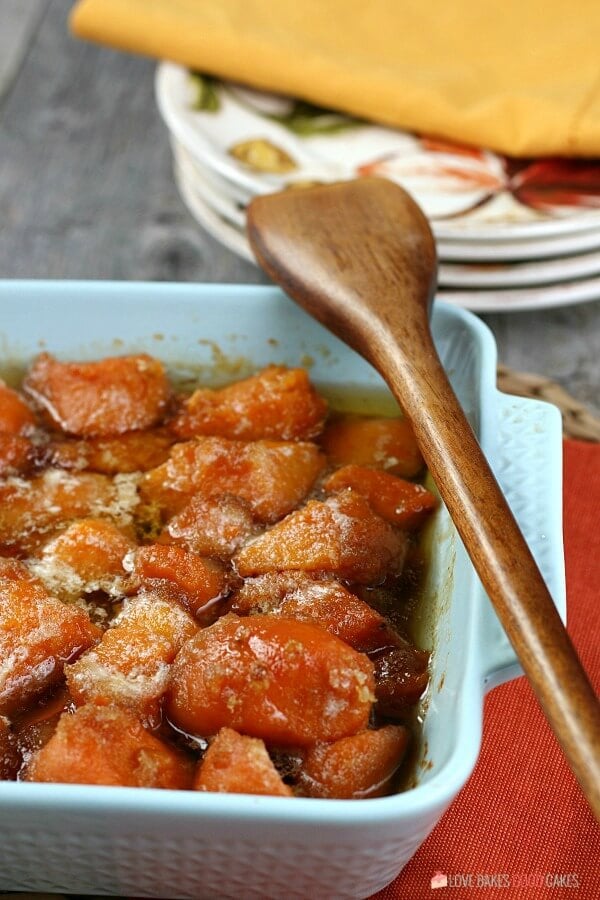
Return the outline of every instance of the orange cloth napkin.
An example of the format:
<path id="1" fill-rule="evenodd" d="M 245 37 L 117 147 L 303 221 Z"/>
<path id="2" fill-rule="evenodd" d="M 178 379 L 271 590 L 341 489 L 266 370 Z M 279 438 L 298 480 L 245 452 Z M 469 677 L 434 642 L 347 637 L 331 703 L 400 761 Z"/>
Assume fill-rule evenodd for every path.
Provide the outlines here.
<path id="1" fill-rule="evenodd" d="M 596 0 L 451 0 L 225 0 L 80 0 L 74 10 L 70 24 L 76 35 L 126 50 L 177 61 L 196 69 L 269 90 L 278 91 L 395 126 L 519 156 L 555 155 L 600 156 L 600 2 Z"/>
<path id="2" fill-rule="evenodd" d="M 478 896 L 532 900 L 569 897 L 579 900 L 597 900 L 600 896 L 600 831 L 563 758 L 526 681 L 522 678 L 493 690 L 486 700 L 483 747 L 475 772 L 451 808 L 393 884 L 376 895 L 377 900 L 417 900 L 438 897 L 442 900 L 472 900 Z M 567 440 L 565 444 L 564 509 L 568 630 L 596 689 L 600 691 L 600 528 L 600 446 Z M 437 873 L 448 876 L 448 887 L 432 893 L 431 878 Z M 485 877 L 496 876 L 496 885 L 488 880 L 488 888 L 482 889 Z"/>

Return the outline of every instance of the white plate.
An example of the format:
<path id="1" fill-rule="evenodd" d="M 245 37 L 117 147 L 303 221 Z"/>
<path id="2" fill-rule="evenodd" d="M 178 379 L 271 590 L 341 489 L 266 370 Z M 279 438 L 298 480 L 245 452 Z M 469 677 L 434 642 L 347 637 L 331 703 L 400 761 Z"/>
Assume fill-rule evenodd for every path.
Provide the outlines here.
<path id="1" fill-rule="evenodd" d="M 600 231 L 591 231 L 539 240 L 506 242 L 495 244 L 480 242 L 470 244 L 464 241 L 444 241 L 438 238 L 437 246 L 440 259 L 445 262 L 459 262 L 461 266 L 441 266 L 440 283 L 450 287 L 502 287 L 536 285 L 570 280 L 600 273 Z M 173 136 L 172 141 L 174 155 L 189 181 L 194 184 L 198 192 L 221 217 L 241 230 L 245 228 L 244 201 L 227 191 L 227 182 L 221 175 L 204 164 Z M 471 262 L 490 263 L 506 263 L 501 267 L 486 270 L 485 266 L 469 266 Z M 543 262 L 511 265 L 516 260 L 548 260 Z M 584 254 L 589 249 L 596 252 Z"/>
<path id="2" fill-rule="evenodd" d="M 480 313 L 521 311 L 553 308 L 600 300 L 600 277 L 593 278 L 540 287 L 532 287 L 513 289 L 459 291 L 439 289 L 437 293 L 438 298 L 454 305 Z"/>
<path id="3" fill-rule="evenodd" d="M 473 262 L 491 262 L 500 261 L 509 262 L 550 259 L 577 254 L 600 249 L 600 231 L 592 230 L 574 234 L 553 236 L 545 239 L 505 241 L 495 243 L 479 241 L 468 242 L 442 239 L 436 235 L 438 254 L 442 260 L 466 263 Z"/>
<path id="4" fill-rule="evenodd" d="M 438 240 L 438 252 L 442 262 L 439 273 L 439 284 L 448 287 L 473 287 L 496 288 L 520 286 L 531 286 L 568 281 L 600 274 L 600 249 L 592 252 L 563 257 L 559 255 L 569 238 L 558 238 L 536 243 L 543 253 L 553 251 L 548 260 L 528 262 L 505 262 L 502 251 L 525 253 L 529 243 L 521 242 L 514 248 L 512 244 L 499 245 L 493 248 L 489 245 L 474 244 L 472 257 L 458 257 L 462 265 L 445 261 L 455 258 L 455 252 L 463 249 L 466 244 L 452 243 L 448 245 Z M 245 231 L 245 204 L 227 193 L 223 186 L 224 180 L 189 153 L 174 137 L 172 141 L 173 152 L 176 163 L 189 183 L 199 195 L 221 218 L 241 231 Z M 593 243 L 592 232 L 579 236 Z M 484 256 L 484 261 L 476 265 L 470 261 Z M 488 260 L 490 252 L 494 257 L 493 261 Z M 600 234 L 597 244 L 600 248 Z"/>
<path id="5" fill-rule="evenodd" d="M 440 263 L 438 274 L 439 284 L 445 287 L 460 288 L 502 288 L 535 286 L 558 283 L 600 274 L 600 250 L 575 256 L 534 262 L 464 264 Z"/>
<path id="6" fill-rule="evenodd" d="M 240 230 L 244 231 L 246 219 L 244 206 L 222 191 L 218 176 L 206 168 L 202 168 L 199 164 L 176 139 L 172 139 L 172 147 L 175 165 L 185 179 L 205 201 L 220 217 Z"/>
<path id="7" fill-rule="evenodd" d="M 182 198 L 192 217 L 214 238 L 237 255 L 251 262 L 256 266 L 256 261 L 244 233 L 221 217 L 206 201 L 198 191 L 196 186 L 188 179 L 182 169 L 175 162 L 174 171 L 176 183 Z"/>
<path id="8" fill-rule="evenodd" d="M 202 89 L 210 95 L 209 108 L 196 109 L 200 81 L 194 81 L 188 70 L 170 62 L 159 65 L 156 81 L 156 94 L 160 112 L 177 139 L 206 165 L 250 195 L 277 190 L 293 181 L 330 181 L 376 173 L 399 182 L 413 194 L 431 220 L 435 233 L 439 238 L 494 243 L 518 238 L 533 239 L 600 229 L 600 164 L 596 161 L 534 161 L 519 164 L 491 152 L 444 143 L 397 130 L 357 122 L 340 114 L 315 110 L 290 99 L 250 90 L 227 82 L 204 80 Z M 288 171 L 261 171 L 232 155 L 250 142 L 267 141 L 274 154 L 288 163 Z M 578 191 L 575 179 L 587 173 L 587 185 Z"/>
<path id="9" fill-rule="evenodd" d="M 519 289 L 458 291 L 439 289 L 437 296 L 454 305 L 480 313 L 520 311 L 571 305 L 600 299 L 600 277 L 535 288 L 529 287 Z M 189 179 L 176 162 L 175 167 L 175 179 L 182 198 L 190 213 L 202 227 L 218 241 L 237 255 L 257 265 L 244 232 L 223 219 L 208 203 L 195 182 Z"/>

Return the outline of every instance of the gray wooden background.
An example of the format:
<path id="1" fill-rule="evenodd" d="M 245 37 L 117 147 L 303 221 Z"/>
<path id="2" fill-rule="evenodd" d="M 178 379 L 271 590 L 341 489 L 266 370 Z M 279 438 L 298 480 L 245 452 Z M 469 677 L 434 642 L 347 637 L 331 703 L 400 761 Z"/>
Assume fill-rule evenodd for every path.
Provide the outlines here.
<path id="1" fill-rule="evenodd" d="M 266 277 L 214 241 L 190 217 L 179 198 L 172 177 L 167 134 L 157 112 L 153 94 L 154 62 L 83 43 L 68 36 L 66 21 L 73 0 L 0 0 L 0 277 L 138 279 L 208 282 L 264 282 Z M 500 361 L 517 370 L 541 373 L 555 380 L 598 415 L 600 411 L 600 301 L 533 313 L 496 314 L 483 317 L 497 337 Z"/>

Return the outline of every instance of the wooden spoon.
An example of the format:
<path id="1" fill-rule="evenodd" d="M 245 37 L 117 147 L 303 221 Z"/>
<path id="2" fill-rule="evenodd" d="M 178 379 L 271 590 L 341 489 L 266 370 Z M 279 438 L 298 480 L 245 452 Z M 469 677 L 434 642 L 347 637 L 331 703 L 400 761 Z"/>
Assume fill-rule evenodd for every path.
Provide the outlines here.
<path id="1" fill-rule="evenodd" d="M 373 364 L 387 382 L 411 423 L 428 467 L 543 710 L 596 817 L 600 820 L 600 707 L 533 558 L 450 385 L 433 344 L 429 327 L 429 314 L 436 283 L 436 256 L 433 235 L 421 210 L 403 190 L 384 179 L 368 178 L 325 186 L 284 192 L 254 199 L 248 209 L 248 237 L 260 265 L 302 307 Z"/>

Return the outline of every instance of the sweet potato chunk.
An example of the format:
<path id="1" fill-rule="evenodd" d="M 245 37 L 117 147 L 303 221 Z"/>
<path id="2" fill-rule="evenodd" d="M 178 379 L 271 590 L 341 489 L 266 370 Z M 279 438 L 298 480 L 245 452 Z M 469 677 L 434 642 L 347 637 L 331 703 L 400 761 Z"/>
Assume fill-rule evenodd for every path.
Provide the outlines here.
<path id="1" fill-rule="evenodd" d="M 424 463 L 408 420 L 400 418 L 373 418 L 348 415 L 334 419 L 326 428 L 320 440 L 322 446 L 332 462 L 339 466 L 351 464 L 381 468 L 393 474 L 411 477 L 418 474 L 423 467 Z"/>
<path id="2" fill-rule="evenodd" d="M 214 437 L 206 437 L 173 446 L 168 462 L 143 475 L 140 487 L 143 495 L 149 502 L 157 503 L 170 515 L 180 511 L 196 492 L 212 497 L 228 493 L 246 500 L 257 518 L 266 522 L 276 521 L 295 507 L 307 495 L 324 466 L 324 457 L 313 443 L 260 441 L 247 443 Z"/>
<path id="3" fill-rule="evenodd" d="M 343 640 L 355 649 L 365 652 L 377 650 L 395 644 L 395 637 L 383 616 L 377 612 L 335 580 L 313 577 L 303 572 L 279 572 L 246 579 L 242 586 L 234 595 L 231 602 L 231 612 L 242 615 L 270 614 L 303 621 L 312 621 Z"/>
<path id="4" fill-rule="evenodd" d="M 4 476 L 24 472 L 31 464 L 33 457 L 33 447 L 29 439 L 21 435 L 0 432 L 0 476 Z"/>
<path id="5" fill-rule="evenodd" d="M 101 633 L 91 622 L 83 610 L 65 604 L 50 596 L 38 580 L 30 576 L 25 567 L 20 568 L 16 560 L 10 560 L 0 567 L 0 714 L 8 715 L 26 708 L 35 698 L 62 679 L 64 664 L 97 641 Z"/>
<path id="6" fill-rule="evenodd" d="M 210 745 L 197 770 L 193 785 L 196 790 L 206 791 L 280 796 L 292 796 L 292 791 L 282 780 L 267 752 L 264 742 L 259 739 L 239 734 L 230 728 L 222 728 Z"/>
<path id="7" fill-rule="evenodd" d="M 99 437 L 86 440 L 68 439 L 51 441 L 46 452 L 46 456 L 52 465 L 71 470 L 88 470 L 109 475 L 142 471 L 146 471 L 160 465 L 168 458 L 170 448 L 175 438 L 165 430 L 155 429 L 144 431 L 135 431 L 112 437 Z"/>
<path id="8" fill-rule="evenodd" d="M 342 799 L 359 799 L 381 796 L 388 792 L 390 780 L 398 769 L 404 756 L 408 740 L 408 732 L 404 727 L 390 725 L 376 730 L 365 731 L 332 743 L 318 743 L 308 751 L 300 774 L 299 785 L 301 792 L 311 797 Z"/>
<path id="9" fill-rule="evenodd" d="M 255 521 L 248 502 L 229 494 L 218 496 L 208 497 L 203 494 L 195 494 L 179 514 L 170 519 L 159 538 L 159 543 L 168 544 L 178 544 L 199 555 L 227 560 L 252 536 L 256 535 L 260 529 Z"/>
<path id="10" fill-rule="evenodd" d="M 366 584 L 379 582 L 389 574 L 398 574 L 402 567 L 407 547 L 407 538 L 374 513 L 368 503 L 361 495 L 344 491 L 323 501 L 309 501 L 306 506 L 292 513 L 265 533 L 254 539 L 238 552 L 234 559 L 238 571 L 243 577 L 281 570 L 323 571 L 332 573 L 342 579 Z"/>
<path id="11" fill-rule="evenodd" d="M 257 374 L 219 390 L 201 389 L 195 391 L 185 403 L 184 408 L 171 425 L 178 437 L 187 438 L 199 435 L 214 435 L 232 439 L 253 441 L 261 439 L 280 440 L 309 440 L 321 432 L 327 411 L 327 404 L 312 387 L 305 370 L 270 366 Z"/>
<path id="12" fill-rule="evenodd" d="M 35 426 L 35 416 L 24 400 L 18 393 L 7 386 L 4 381 L 0 380 L 0 432 L 5 434 L 20 435 L 30 432 Z"/>
<path id="13" fill-rule="evenodd" d="M 138 502 L 135 476 L 127 475 L 116 476 L 114 480 L 100 474 L 86 473 L 69 473 L 59 469 L 49 469 L 27 481 L 19 478 L 9 478 L 0 483 L 0 547 L 12 552 L 33 551 L 61 526 L 74 519 L 100 516 L 110 519 L 120 526 L 126 526 L 131 523 L 133 510 Z"/>
<path id="14" fill-rule="evenodd" d="M 45 697 L 13 721 L 13 730 L 14 740 L 20 760 L 26 765 L 33 754 L 48 742 L 53 735 L 63 712 L 74 709 L 71 698 L 65 686 L 62 685 L 48 697 Z"/>
<path id="15" fill-rule="evenodd" d="M 44 352 L 35 359 L 24 382 L 25 389 L 45 410 L 53 422 L 65 432 L 73 435 L 88 437 L 113 435 L 150 427 L 156 424 L 164 414 L 170 394 L 169 384 L 162 363 L 146 354 L 109 358 L 93 362 L 63 363 Z"/>
<path id="16" fill-rule="evenodd" d="M 200 632 L 183 646 L 173 666 L 167 709 L 169 717 L 176 726 L 191 734 L 206 736 L 214 735 L 224 726 L 278 745 L 308 745 L 317 740 L 334 740 L 366 728 L 373 698 L 373 666 L 368 658 L 316 625 L 270 616 L 258 616 L 242 619 L 230 614 Z"/>
<path id="17" fill-rule="evenodd" d="M 163 597 L 171 598 L 181 603 L 192 615 L 197 616 L 211 607 L 224 595 L 227 589 L 227 577 L 223 566 L 216 561 L 201 558 L 195 554 L 176 545 L 166 545 L 155 544 L 141 547 L 133 557 L 133 576 L 141 583 L 142 587 Z"/>
<path id="18" fill-rule="evenodd" d="M 0 781 L 5 780 L 14 780 L 17 774 L 20 764 L 20 756 L 17 749 L 15 738 L 8 719 L 0 715 Z"/>
<path id="19" fill-rule="evenodd" d="M 167 688 L 170 666 L 182 644 L 197 631 L 198 626 L 178 604 L 160 599 L 151 595 L 141 595 L 126 602 L 123 610 L 104 634 L 97 647 L 85 654 L 75 663 L 65 668 L 68 686 L 74 701 L 79 705 L 90 702 L 100 705 L 116 705 L 130 708 L 153 724 L 158 718 L 161 698 Z"/>
<path id="20" fill-rule="evenodd" d="M 86 593 L 101 590 L 113 597 L 121 597 L 125 594 L 129 580 L 123 561 L 126 555 L 135 549 L 135 544 L 108 520 L 88 518 L 75 521 L 56 537 L 44 546 L 39 560 L 32 565 L 32 570 L 44 583 L 52 593 L 64 600 L 69 600 Z"/>
<path id="21" fill-rule="evenodd" d="M 426 518 L 437 507 L 437 498 L 421 485 L 404 480 L 386 472 L 355 465 L 348 465 L 334 472 L 323 484 L 326 491 L 336 491 L 347 489 L 355 490 L 365 496 L 376 513 L 392 524 L 408 530 L 413 530 L 422 526 Z"/>
<path id="22" fill-rule="evenodd" d="M 101 707 L 85 705 L 72 714 L 67 713 L 62 716 L 54 735 L 34 757 L 27 769 L 26 780 L 36 782 L 47 782 L 183 789 L 191 788 L 192 768 L 190 760 L 181 753 L 168 746 L 145 730 L 134 714 L 115 707 Z"/>
<path id="23" fill-rule="evenodd" d="M 427 687 L 429 654 L 407 643 L 405 645 L 385 650 L 374 658 L 376 683 L 377 711 L 386 717 L 396 719 L 405 717 L 409 710 L 420 698 Z"/>

